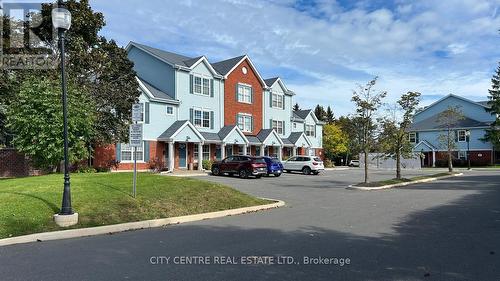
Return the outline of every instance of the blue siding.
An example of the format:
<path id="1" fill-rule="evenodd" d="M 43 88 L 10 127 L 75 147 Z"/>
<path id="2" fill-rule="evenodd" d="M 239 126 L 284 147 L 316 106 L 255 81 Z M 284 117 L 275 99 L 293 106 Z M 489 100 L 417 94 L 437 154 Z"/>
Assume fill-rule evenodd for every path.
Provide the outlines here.
<path id="1" fill-rule="evenodd" d="M 279 83 L 275 83 L 270 91 L 268 90 L 264 91 L 264 95 L 263 106 L 264 106 L 263 127 L 265 129 L 271 129 L 271 125 L 270 120 L 284 121 L 285 125 L 284 129 L 285 133 L 280 137 L 288 137 L 292 131 L 292 125 L 290 120 L 292 115 L 292 109 L 293 105 L 292 96 L 288 95 L 284 95 L 284 90 Z M 285 96 L 284 104 L 284 109 L 276 108 L 271 108 L 271 91 L 276 92 Z"/>
<path id="2" fill-rule="evenodd" d="M 450 96 L 438 103 L 415 115 L 414 122 L 419 122 L 440 113 L 445 110 L 450 106 L 459 106 L 465 116 L 482 122 L 493 121 L 495 118 L 490 113 L 486 112 L 483 106 L 460 99 L 453 96 Z"/>

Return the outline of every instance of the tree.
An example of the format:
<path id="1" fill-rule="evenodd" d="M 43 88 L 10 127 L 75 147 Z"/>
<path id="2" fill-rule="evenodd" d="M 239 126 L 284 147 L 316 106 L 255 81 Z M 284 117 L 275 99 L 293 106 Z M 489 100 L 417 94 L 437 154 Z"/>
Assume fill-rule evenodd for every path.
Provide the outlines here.
<path id="1" fill-rule="evenodd" d="M 391 108 L 389 116 L 382 119 L 381 124 L 382 129 L 379 138 L 380 148 L 385 155 L 385 157 L 390 157 L 396 159 L 396 178 L 401 180 L 401 157 L 407 158 L 411 156 L 412 150 L 412 146 L 409 141 L 408 135 L 408 131 L 411 125 L 415 113 L 419 103 L 419 98 L 421 94 L 416 92 L 409 92 L 406 94 L 402 95 L 395 106 Z"/>
<path id="2" fill-rule="evenodd" d="M 15 133 L 13 143 L 18 150 L 31 158 L 35 166 L 42 168 L 55 169 L 63 158 L 63 121 L 60 84 L 58 80 L 52 80 L 45 77 L 29 77 L 20 85 L 20 89 L 8 107 L 7 112 L 7 127 Z M 80 85 L 76 86 L 74 82 L 70 81 L 68 89 L 68 137 L 70 149 L 70 161 L 74 163 L 88 157 L 88 152 L 85 141 L 93 134 L 93 124 L 95 117 L 92 113 L 93 105 L 91 100 Z"/>
<path id="3" fill-rule="evenodd" d="M 492 78 L 492 87 L 489 91 L 489 97 L 487 112 L 491 113 L 492 115 L 496 116 L 496 120 L 492 123 L 490 129 L 486 130 L 485 140 L 491 142 L 495 146 L 497 150 L 500 150 L 500 63 L 498 67 Z"/>
<path id="4" fill-rule="evenodd" d="M 300 110 L 300 107 L 298 103 L 296 103 L 293 107 L 293 111 L 296 111 Z"/>
<path id="5" fill-rule="evenodd" d="M 439 114 L 437 120 L 439 127 L 444 129 L 444 132 L 440 133 L 438 137 L 441 147 L 447 151 L 448 167 L 450 173 L 453 172 L 453 152 L 456 148 L 456 143 L 457 133 L 453 130 L 457 125 L 459 121 L 464 119 L 464 116 L 459 106 L 450 106 Z"/>
<path id="6" fill-rule="evenodd" d="M 334 123 L 335 119 L 333 111 L 330 106 L 328 106 L 325 114 L 325 120 L 326 118 L 325 123 L 326 121 L 329 125 L 330 124 Z"/>
<path id="7" fill-rule="evenodd" d="M 331 123 L 324 125 L 323 130 L 323 146 L 326 157 L 330 159 L 346 153 L 348 150 L 348 137 L 346 133 L 342 129 L 339 125 Z"/>
<path id="8" fill-rule="evenodd" d="M 317 119 L 324 122 L 326 118 L 326 113 L 323 107 L 324 106 L 322 106 L 318 104 L 315 108 L 314 112 L 316 117 L 319 118 Z"/>
<path id="9" fill-rule="evenodd" d="M 384 91 L 375 92 L 374 87 L 378 78 L 376 77 L 363 86 L 358 84 L 358 91 L 353 91 L 352 101 L 355 103 L 356 107 L 357 127 L 361 130 L 360 141 L 361 150 L 364 154 L 364 183 L 369 183 L 368 166 L 368 154 L 374 142 L 374 135 L 376 127 L 374 118 L 374 114 L 381 105 L 382 104 L 382 100 L 388 94 Z"/>

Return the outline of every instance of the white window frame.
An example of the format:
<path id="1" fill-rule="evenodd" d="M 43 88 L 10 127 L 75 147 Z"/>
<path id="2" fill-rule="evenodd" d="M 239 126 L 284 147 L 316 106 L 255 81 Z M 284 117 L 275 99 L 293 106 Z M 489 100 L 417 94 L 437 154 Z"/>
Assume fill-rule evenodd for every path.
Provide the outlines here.
<path id="1" fill-rule="evenodd" d="M 306 136 L 313 137 L 317 136 L 316 135 L 315 129 L 316 131 L 315 125 L 310 125 L 306 124 L 305 127 L 305 132 Z M 312 129 L 312 130 L 309 129 L 313 128 Z"/>
<path id="2" fill-rule="evenodd" d="M 193 93 L 198 95 L 205 96 L 210 96 L 211 94 L 211 85 L 210 80 L 212 79 L 206 76 L 207 75 L 193 74 Z M 198 86 L 196 82 L 197 78 L 198 79 L 200 80 L 200 84 Z M 204 85 L 206 81 L 207 85 Z M 207 90 L 206 92 L 205 94 L 205 90 Z"/>
<path id="3" fill-rule="evenodd" d="M 284 121 L 276 120 L 272 120 L 272 129 L 274 129 L 278 134 L 283 135 L 284 133 L 284 125 L 285 127 Z M 281 132 L 280 130 L 281 128 Z"/>
<path id="4" fill-rule="evenodd" d="M 461 150 L 459 151 L 458 152 L 458 158 L 461 160 L 467 160 L 467 152 L 462 150 Z"/>
<path id="5" fill-rule="evenodd" d="M 241 103 L 252 104 L 252 87 L 251 85 L 243 84 L 238 84 L 237 102 Z M 246 89 L 248 92 L 243 91 Z M 247 98 L 248 100 L 245 99 Z"/>
<path id="6" fill-rule="evenodd" d="M 204 128 L 211 128 L 210 120 L 211 110 L 204 109 L 202 108 L 193 108 L 193 122 L 195 127 Z M 196 113 L 199 112 L 200 112 L 201 115 L 200 118 L 197 118 Z M 208 119 L 204 118 L 205 117 L 205 113 L 208 113 Z M 208 122 L 208 126 L 204 126 L 205 122 L 203 121 L 207 121 Z M 197 124 L 197 119 L 201 120 L 200 121 L 200 124 Z"/>
<path id="7" fill-rule="evenodd" d="M 458 139 L 457 137 L 458 142 L 466 142 L 467 140 L 467 130 L 458 130 L 457 135 L 458 133 Z M 461 136 L 461 133 L 463 133 L 463 136 Z M 463 137 L 463 140 L 461 140 L 461 137 Z"/>
<path id="8" fill-rule="evenodd" d="M 416 132 L 410 132 L 408 135 L 408 139 L 410 143 L 416 143 Z M 412 140 L 413 137 L 413 142 Z"/>
<path id="9" fill-rule="evenodd" d="M 251 156 L 251 146 L 249 145 L 247 145 L 246 150 L 247 155 Z"/>
<path id="10" fill-rule="evenodd" d="M 174 116 L 174 107 L 172 106 L 166 106 L 166 115 L 172 116 L 173 114 Z M 170 113 L 168 113 L 168 109 L 171 108 L 172 110 L 172 112 Z"/>
<path id="11" fill-rule="evenodd" d="M 128 143 L 121 143 L 120 148 L 120 162 L 123 163 L 133 163 L 134 161 L 134 147 L 130 147 Z M 141 159 L 138 159 L 137 162 L 140 163 L 144 163 L 144 144 L 143 142 L 142 146 L 137 148 L 137 155 L 141 154 Z M 124 152 L 130 152 L 131 158 L 130 160 L 124 160 L 123 153 Z M 128 149 L 124 149 L 124 147 L 128 147 Z"/>
<path id="12" fill-rule="evenodd" d="M 284 110 L 283 103 L 284 105 L 284 94 L 282 94 L 278 92 L 271 92 L 272 98 L 272 108 Z"/>
<path id="13" fill-rule="evenodd" d="M 252 127 L 253 117 L 251 114 L 243 113 L 238 113 L 238 118 L 237 123 L 236 121 L 238 127 L 244 132 L 252 132 Z M 249 126 L 251 127 L 247 128 L 246 129 L 246 125 L 248 125 L 246 121 L 247 121 L 250 120 Z M 240 123 L 240 118 L 242 119 L 242 123 Z"/>
<path id="14" fill-rule="evenodd" d="M 293 128 L 296 129 L 297 127 L 297 123 L 295 122 L 293 122 Z"/>
<path id="15" fill-rule="evenodd" d="M 202 154 L 202 159 L 205 160 L 211 160 L 211 151 L 210 144 L 205 144 L 204 146 L 203 144 L 202 151 L 203 149 Z"/>

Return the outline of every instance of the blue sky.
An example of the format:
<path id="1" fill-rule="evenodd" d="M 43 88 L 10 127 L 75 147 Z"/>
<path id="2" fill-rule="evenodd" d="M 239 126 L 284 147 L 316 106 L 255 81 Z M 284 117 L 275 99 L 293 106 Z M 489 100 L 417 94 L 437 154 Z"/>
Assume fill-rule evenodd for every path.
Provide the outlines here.
<path id="1" fill-rule="evenodd" d="M 350 1 L 346 0 L 191 0 L 176 1 L 154 0 L 143 1 L 133 0 L 91 0 L 92 8 L 105 14 L 107 25 L 101 33 L 125 46 L 130 40 L 190 56 L 205 55 L 213 62 L 247 53 L 265 78 L 280 76 L 297 95 L 296 99 L 302 107 L 311 107 L 318 103 L 332 106 L 337 116 L 352 113 L 353 107 L 350 99 L 357 84 L 363 84 L 376 75 L 380 77 L 376 89 L 388 91 L 387 103 L 394 102 L 400 95 L 409 91 L 420 91 L 423 96 L 422 104 L 428 104 L 451 92 L 475 100 L 485 100 L 491 77 L 500 59 L 500 0 L 423 0 L 419 1 L 399 0 Z"/>

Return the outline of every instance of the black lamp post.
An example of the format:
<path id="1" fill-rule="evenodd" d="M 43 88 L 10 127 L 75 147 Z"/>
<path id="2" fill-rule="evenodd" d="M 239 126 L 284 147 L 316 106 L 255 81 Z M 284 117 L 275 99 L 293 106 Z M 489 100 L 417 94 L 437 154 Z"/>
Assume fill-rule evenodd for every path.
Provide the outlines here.
<path id="1" fill-rule="evenodd" d="M 52 11 L 52 22 L 55 29 L 57 29 L 61 56 L 61 76 L 62 92 L 63 114 L 63 121 L 64 153 L 64 189 L 62 201 L 62 206 L 59 215 L 65 216 L 74 214 L 71 205 L 70 181 L 69 168 L 68 143 L 67 99 L 67 95 L 65 65 L 65 32 L 71 27 L 71 15 L 69 11 L 63 7 L 63 2 L 60 0 L 58 2 L 58 8 L 54 8 Z"/>
<path id="2" fill-rule="evenodd" d="M 470 153 L 470 138 L 471 134 L 470 130 L 466 130 L 466 134 L 467 148 L 467 154 L 468 166 L 468 170 L 471 170 L 471 166 Z"/>

